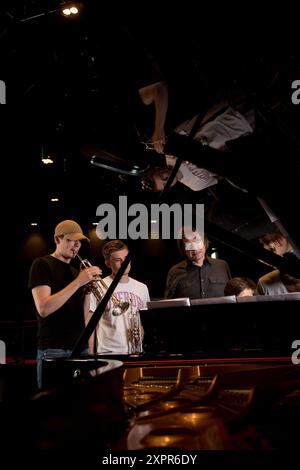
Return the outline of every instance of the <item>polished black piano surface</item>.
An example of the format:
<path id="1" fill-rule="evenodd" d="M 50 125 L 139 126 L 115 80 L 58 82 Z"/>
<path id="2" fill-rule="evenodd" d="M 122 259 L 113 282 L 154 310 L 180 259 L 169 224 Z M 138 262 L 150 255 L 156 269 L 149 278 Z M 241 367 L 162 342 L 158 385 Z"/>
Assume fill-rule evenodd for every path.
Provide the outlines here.
<path id="1" fill-rule="evenodd" d="M 300 382 L 299 293 L 269 297 L 256 296 L 238 300 L 234 298 L 202 299 L 191 301 L 189 305 L 151 308 L 140 312 L 145 333 L 143 353 L 138 355 L 99 355 L 66 359 L 46 359 L 45 364 L 45 388 L 22 402 L 7 397 L 1 401 L 1 414 L 6 430 L 5 445 L 35 453 L 41 450 L 67 452 L 71 460 L 89 455 L 106 455 L 108 451 L 116 456 L 128 452 L 133 455 L 195 452 L 203 457 L 203 452 L 219 450 L 226 452 L 225 459 L 239 451 L 250 450 L 259 453 L 258 463 L 265 460 L 263 451 L 274 451 L 283 455 L 293 453 L 298 445 L 298 424 L 300 417 Z M 244 463 L 244 454 L 239 455 L 239 462 Z"/>
<path id="2" fill-rule="evenodd" d="M 175 306 L 169 307 L 169 301 L 156 302 L 163 307 L 144 310 L 140 312 L 145 333 L 144 342 L 144 350 L 149 353 L 179 353 L 209 357 L 217 355 L 230 356 L 234 355 L 251 356 L 290 355 L 292 350 L 292 344 L 296 337 L 299 330 L 299 321 L 300 293 L 290 293 L 281 295 L 267 296 L 259 296 L 237 298 L 233 296 L 220 298 L 191 300 L 191 306 Z"/>
<path id="3" fill-rule="evenodd" d="M 86 425 L 91 419 L 100 437 L 101 450 L 109 443 L 114 452 L 130 451 L 178 449 L 191 451 L 226 450 L 293 450 L 297 444 L 295 424 L 300 417 L 300 340 L 298 340 L 300 294 L 286 294 L 270 298 L 255 296 L 241 300 L 224 298 L 193 301 L 191 306 L 159 307 L 141 311 L 141 317 L 145 332 L 144 353 L 137 355 L 121 355 L 105 354 L 65 360 L 46 360 L 47 388 L 36 398 L 43 416 L 46 412 L 41 403 L 52 404 L 54 393 L 63 421 L 70 419 L 72 405 L 76 404 L 75 416 L 78 412 L 81 418 L 72 418 L 72 427 L 77 430 L 82 424 L 82 412 L 87 413 L 83 421 Z M 51 434 L 54 446 L 61 446 Z M 89 447 L 90 443 L 83 438 L 84 445 Z M 109 412 L 115 425 L 111 427 Z M 99 420 L 105 423 L 107 434 Z M 36 445 L 40 445 L 42 440 L 37 438 Z"/>

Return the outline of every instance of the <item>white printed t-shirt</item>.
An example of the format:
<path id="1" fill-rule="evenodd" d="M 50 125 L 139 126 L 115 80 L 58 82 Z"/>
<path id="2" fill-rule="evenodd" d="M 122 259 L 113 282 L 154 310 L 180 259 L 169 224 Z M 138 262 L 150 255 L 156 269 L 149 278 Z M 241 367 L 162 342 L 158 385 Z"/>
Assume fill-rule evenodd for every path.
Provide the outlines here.
<path id="1" fill-rule="evenodd" d="M 137 312 L 139 309 L 147 307 L 147 302 L 150 300 L 148 288 L 146 285 L 130 277 L 128 283 L 119 283 L 114 291 L 114 295 L 122 302 L 128 302 L 130 305 L 128 310 L 124 313 L 118 316 L 112 315 L 113 307 L 113 302 L 110 300 L 96 328 L 97 344 L 97 353 L 129 354 L 130 346 L 129 342 L 130 334 L 130 318 L 131 314 Z M 92 293 L 91 298 L 90 310 L 94 312 L 97 305 L 96 299 Z M 108 276 L 103 280 L 109 288 L 112 281 L 112 277 Z"/>

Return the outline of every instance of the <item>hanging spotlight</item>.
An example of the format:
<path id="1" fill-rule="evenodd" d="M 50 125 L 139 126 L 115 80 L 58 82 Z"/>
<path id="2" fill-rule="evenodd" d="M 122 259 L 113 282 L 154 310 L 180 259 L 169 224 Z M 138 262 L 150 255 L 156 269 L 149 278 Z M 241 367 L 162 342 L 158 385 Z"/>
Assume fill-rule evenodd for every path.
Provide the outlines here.
<path id="1" fill-rule="evenodd" d="M 76 15 L 79 13 L 80 9 L 80 4 L 78 3 L 68 2 L 64 2 L 64 3 L 61 7 L 61 11 L 62 15 L 67 16 L 71 16 Z"/>
<path id="2" fill-rule="evenodd" d="M 45 155 L 44 152 L 44 148 L 42 145 L 41 154 L 41 163 L 44 165 L 53 164 L 54 162 L 51 156 L 49 155 Z"/>
<path id="3" fill-rule="evenodd" d="M 54 163 L 51 157 L 49 156 L 45 157 L 42 157 L 41 162 L 46 165 L 51 164 L 53 164 Z"/>
<path id="4" fill-rule="evenodd" d="M 83 7 L 83 3 L 75 1 L 75 2 L 63 0 L 57 8 L 51 10 L 43 7 L 42 6 L 42 10 L 37 10 L 35 14 L 22 18 L 19 21 L 23 23 L 29 21 L 36 20 L 42 17 L 47 16 L 58 13 L 64 16 L 73 17 L 78 14 L 79 14 Z"/>

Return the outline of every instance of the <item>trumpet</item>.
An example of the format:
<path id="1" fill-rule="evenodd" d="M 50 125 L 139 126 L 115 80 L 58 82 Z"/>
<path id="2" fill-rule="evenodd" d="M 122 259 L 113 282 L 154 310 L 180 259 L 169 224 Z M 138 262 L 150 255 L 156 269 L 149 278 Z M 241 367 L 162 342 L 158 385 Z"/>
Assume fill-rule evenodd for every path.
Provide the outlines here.
<path id="1" fill-rule="evenodd" d="M 131 354 L 139 354 L 143 352 L 142 339 L 143 334 L 142 333 L 142 328 L 139 311 L 138 310 L 134 310 L 131 304 L 131 307 L 129 315 L 129 349 L 128 353 Z"/>
<path id="2" fill-rule="evenodd" d="M 108 287 L 100 275 L 94 277 L 96 278 L 87 284 L 98 302 L 103 298 L 108 289 Z M 120 316 L 128 310 L 129 306 L 129 302 L 122 302 L 112 293 L 111 300 L 113 304 L 112 316 Z M 81 270 L 92 266 L 90 262 L 86 259 L 83 259 L 77 254 L 81 264 Z"/>

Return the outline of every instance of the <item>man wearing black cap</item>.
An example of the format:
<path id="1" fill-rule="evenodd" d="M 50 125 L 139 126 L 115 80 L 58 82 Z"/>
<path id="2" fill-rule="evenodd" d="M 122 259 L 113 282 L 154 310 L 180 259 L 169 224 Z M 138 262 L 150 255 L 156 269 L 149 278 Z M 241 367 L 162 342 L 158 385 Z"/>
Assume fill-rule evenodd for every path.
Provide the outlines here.
<path id="1" fill-rule="evenodd" d="M 29 288 L 31 289 L 36 309 L 38 324 L 37 376 L 39 389 L 42 385 L 42 359 L 46 357 L 68 357 L 85 325 L 84 318 L 84 310 L 85 302 L 89 302 L 89 297 L 83 287 L 94 279 L 102 271 L 96 266 L 92 266 L 79 271 L 69 264 L 75 258 L 81 246 L 81 242 L 88 239 L 83 233 L 81 227 L 74 220 L 64 220 L 57 225 L 54 232 L 55 250 L 52 254 L 35 259 L 31 267 L 29 278 Z"/>

